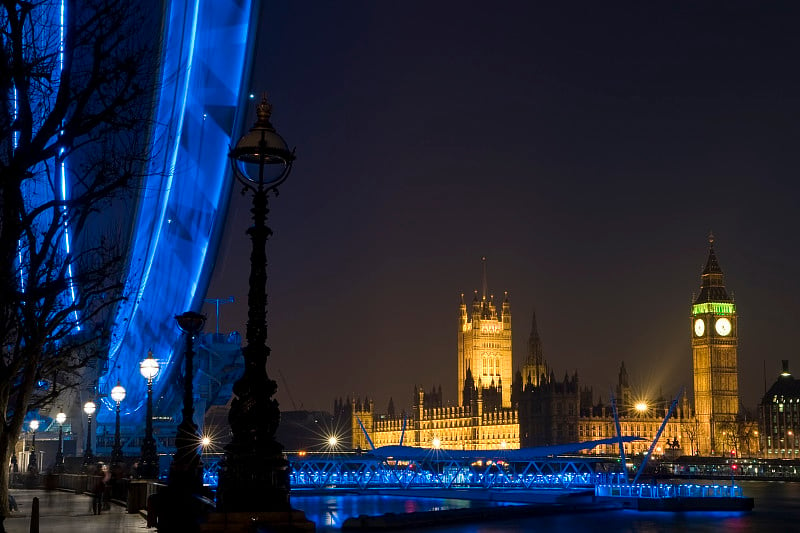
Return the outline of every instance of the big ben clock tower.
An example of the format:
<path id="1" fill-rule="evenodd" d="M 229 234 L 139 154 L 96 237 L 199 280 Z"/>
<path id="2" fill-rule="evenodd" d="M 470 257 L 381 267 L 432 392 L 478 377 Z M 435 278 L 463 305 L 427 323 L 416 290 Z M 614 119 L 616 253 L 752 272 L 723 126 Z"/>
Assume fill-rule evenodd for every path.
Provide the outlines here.
<path id="1" fill-rule="evenodd" d="M 733 298 L 728 296 L 724 283 L 724 278 L 713 248 L 714 238 L 712 233 L 709 237 L 709 249 L 707 262 L 701 276 L 700 292 L 693 301 L 691 318 L 695 413 L 698 424 L 697 431 L 698 449 L 701 454 L 720 454 L 728 452 L 728 447 L 732 445 L 731 439 L 725 438 L 734 431 L 733 423 L 738 415 L 739 405 L 738 382 L 738 332 L 736 306 Z"/>

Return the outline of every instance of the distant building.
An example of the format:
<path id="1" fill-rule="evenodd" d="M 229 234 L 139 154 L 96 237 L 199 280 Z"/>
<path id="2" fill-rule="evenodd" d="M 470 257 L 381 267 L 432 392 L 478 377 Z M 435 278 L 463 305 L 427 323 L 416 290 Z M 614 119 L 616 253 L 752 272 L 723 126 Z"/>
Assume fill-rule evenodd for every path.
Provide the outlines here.
<path id="1" fill-rule="evenodd" d="M 728 295 L 724 283 L 723 273 L 716 258 L 713 246 L 714 237 L 709 235 L 709 255 L 702 274 L 700 292 L 693 301 L 691 317 L 695 409 L 699 431 L 697 436 L 699 452 L 703 455 L 728 452 L 732 443 L 729 436 L 734 434 L 739 408 L 737 351 L 738 345 L 738 330 L 736 306 L 733 297 Z"/>
<path id="2" fill-rule="evenodd" d="M 783 369 L 775 382 L 764 395 L 760 405 L 762 435 L 760 440 L 764 458 L 797 458 L 800 454 L 798 438 L 800 410 L 800 380 L 796 380 L 789 372 L 788 360 L 783 360 Z"/>
<path id="3" fill-rule="evenodd" d="M 480 299 L 476 290 L 469 312 L 462 293 L 459 307 L 458 356 L 458 370 L 457 389 L 461 394 L 460 402 L 462 406 L 469 405 L 472 400 L 473 390 L 490 390 L 500 396 L 500 407 L 511 408 L 511 392 L 508 386 L 511 382 L 513 369 L 512 354 L 512 334 L 510 302 L 506 291 L 499 314 L 492 294 L 488 293 L 486 269 L 486 258 L 482 257 L 483 270 L 482 293 Z M 474 383 L 474 387 L 465 388 L 464 383 L 469 378 Z"/>
<path id="4" fill-rule="evenodd" d="M 483 257 L 482 294 L 476 292 L 469 308 L 461 296 L 458 327 L 458 405 L 444 406 L 440 387 L 426 394 L 421 387 L 414 387 L 413 412 L 401 415 L 376 413 L 373 402 L 352 399 L 336 402 L 333 415 L 350 429 L 350 442 L 354 448 L 401 444 L 412 446 L 454 449 L 492 449 L 544 446 L 616 437 L 618 431 L 624 436 L 641 436 L 643 440 L 624 444 L 628 456 L 647 453 L 671 407 L 671 400 L 661 397 L 654 399 L 634 398 L 624 361 L 620 367 L 613 403 L 595 399 L 592 388 L 581 385 L 577 371 L 558 380 L 545 358 L 534 313 L 525 361 L 515 375 L 511 377 L 512 329 L 510 301 L 506 292 L 499 308 L 487 288 L 486 263 Z M 695 405 L 686 394 L 678 399 L 672 414 L 653 448 L 654 455 L 702 455 L 753 454 L 758 450 L 756 420 L 743 420 L 739 413 L 738 374 L 737 360 L 738 330 L 736 307 L 732 296 L 728 295 L 710 235 L 708 257 L 701 278 L 700 293 L 692 299 L 691 326 Z M 602 445 L 589 452 L 595 454 L 619 454 L 618 445 Z"/>

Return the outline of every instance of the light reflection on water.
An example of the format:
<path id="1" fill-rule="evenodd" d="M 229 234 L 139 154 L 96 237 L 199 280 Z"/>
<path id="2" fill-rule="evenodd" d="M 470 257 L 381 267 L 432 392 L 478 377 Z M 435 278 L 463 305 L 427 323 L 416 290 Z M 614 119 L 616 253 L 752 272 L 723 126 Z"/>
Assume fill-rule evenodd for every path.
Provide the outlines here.
<path id="1" fill-rule="evenodd" d="M 619 531 L 637 533 L 683 531 L 710 533 L 729 532 L 760 532 L 779 533 L 785 531 L 797 531 L 800 523 L 800 482 L 744 481 L 742 484 L 744 495 L 756 499 L 753 512 L 641 512 L 632 510 L 541 516 L 524 519 L 467 524 L 452 524 L 422 530 L 431 533 L 523 533 L 533 531 L 555 531 L 559 533 L 570 533 L 586 531 Z M 292 494 L 292 506 L 306 512 L 306 516 L 317 524 L 317 532 L 338 531 L 346 518 L 362 515 L 375 515 L 453 509 L 487 505 L 485 502 L 471 502 L 462 500 L 349 494 L 341 495 L 297 496 Z"/>
<path id="2" fill-rule="evenodd" d="M 375 516 L 387 513 L 407 513 L 502 505 L 508 505 L 504 503 L 486 502 L 473 502 L 466 500 L 431 498 L 416 498 L 400 496 L 366 495 L 349 494 L 341 495 L 298 496 L 292 493 L 291 502 L 292 507 L 304 511 L 307 518 L 317 524 L 317 531 L 335 531 L 340 529 L 344 521 L 348 518 L 363 515 Z"/>

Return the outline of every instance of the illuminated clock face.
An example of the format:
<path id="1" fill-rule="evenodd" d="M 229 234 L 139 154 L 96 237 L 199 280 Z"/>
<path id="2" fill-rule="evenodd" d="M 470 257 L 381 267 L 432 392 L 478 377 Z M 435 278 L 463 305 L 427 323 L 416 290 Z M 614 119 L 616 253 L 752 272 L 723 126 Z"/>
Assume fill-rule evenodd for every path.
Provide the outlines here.
<path id="1" fill-rule="evenodd" d="M 697 337 L 702 336 L 705 330 L 705 325 L 703 320 L 698 318 L 694 323 L 694 330 Z"/>
<path id="2" fill-rule="evenodd" d="M 718 334 L 722 336 L 728 336 L 731 332 L 731 324 L 728 319 L 723 317 L 718 319 L 715 324 L 715 329 Z"/>

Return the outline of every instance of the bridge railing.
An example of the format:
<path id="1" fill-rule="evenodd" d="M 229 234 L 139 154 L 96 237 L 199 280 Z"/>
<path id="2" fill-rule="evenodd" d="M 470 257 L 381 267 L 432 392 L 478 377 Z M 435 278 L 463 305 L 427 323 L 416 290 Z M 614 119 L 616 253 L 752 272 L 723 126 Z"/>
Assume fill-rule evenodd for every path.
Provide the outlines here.
<path id="1" fill-rule="evenodd" d="M 595 488 L 595 496 L 646 498 L 660 499 L 667 498 L 694 497 L 706 498 L 733 497 L 743 497 L 742 489 L 739 485 L 717 484 L 637 484 L 633 485 L 617 484 L 598 484 Z"/>
<path id="2" fill-rule="evenodd" d="M 367 455 L 342 455 L 291 457 L 290 483 L 293 488 L 351 488 L 363 490 L 373 488 L 520 488 L 524 489 L 547 488 L 567 488 L 594 487 L 601 479 L 594 469 L 595 462 L 578 458 L 550 458 L 527 461 L 475 461 L 433 457 L 425 459 L 382 459 Z"/>

